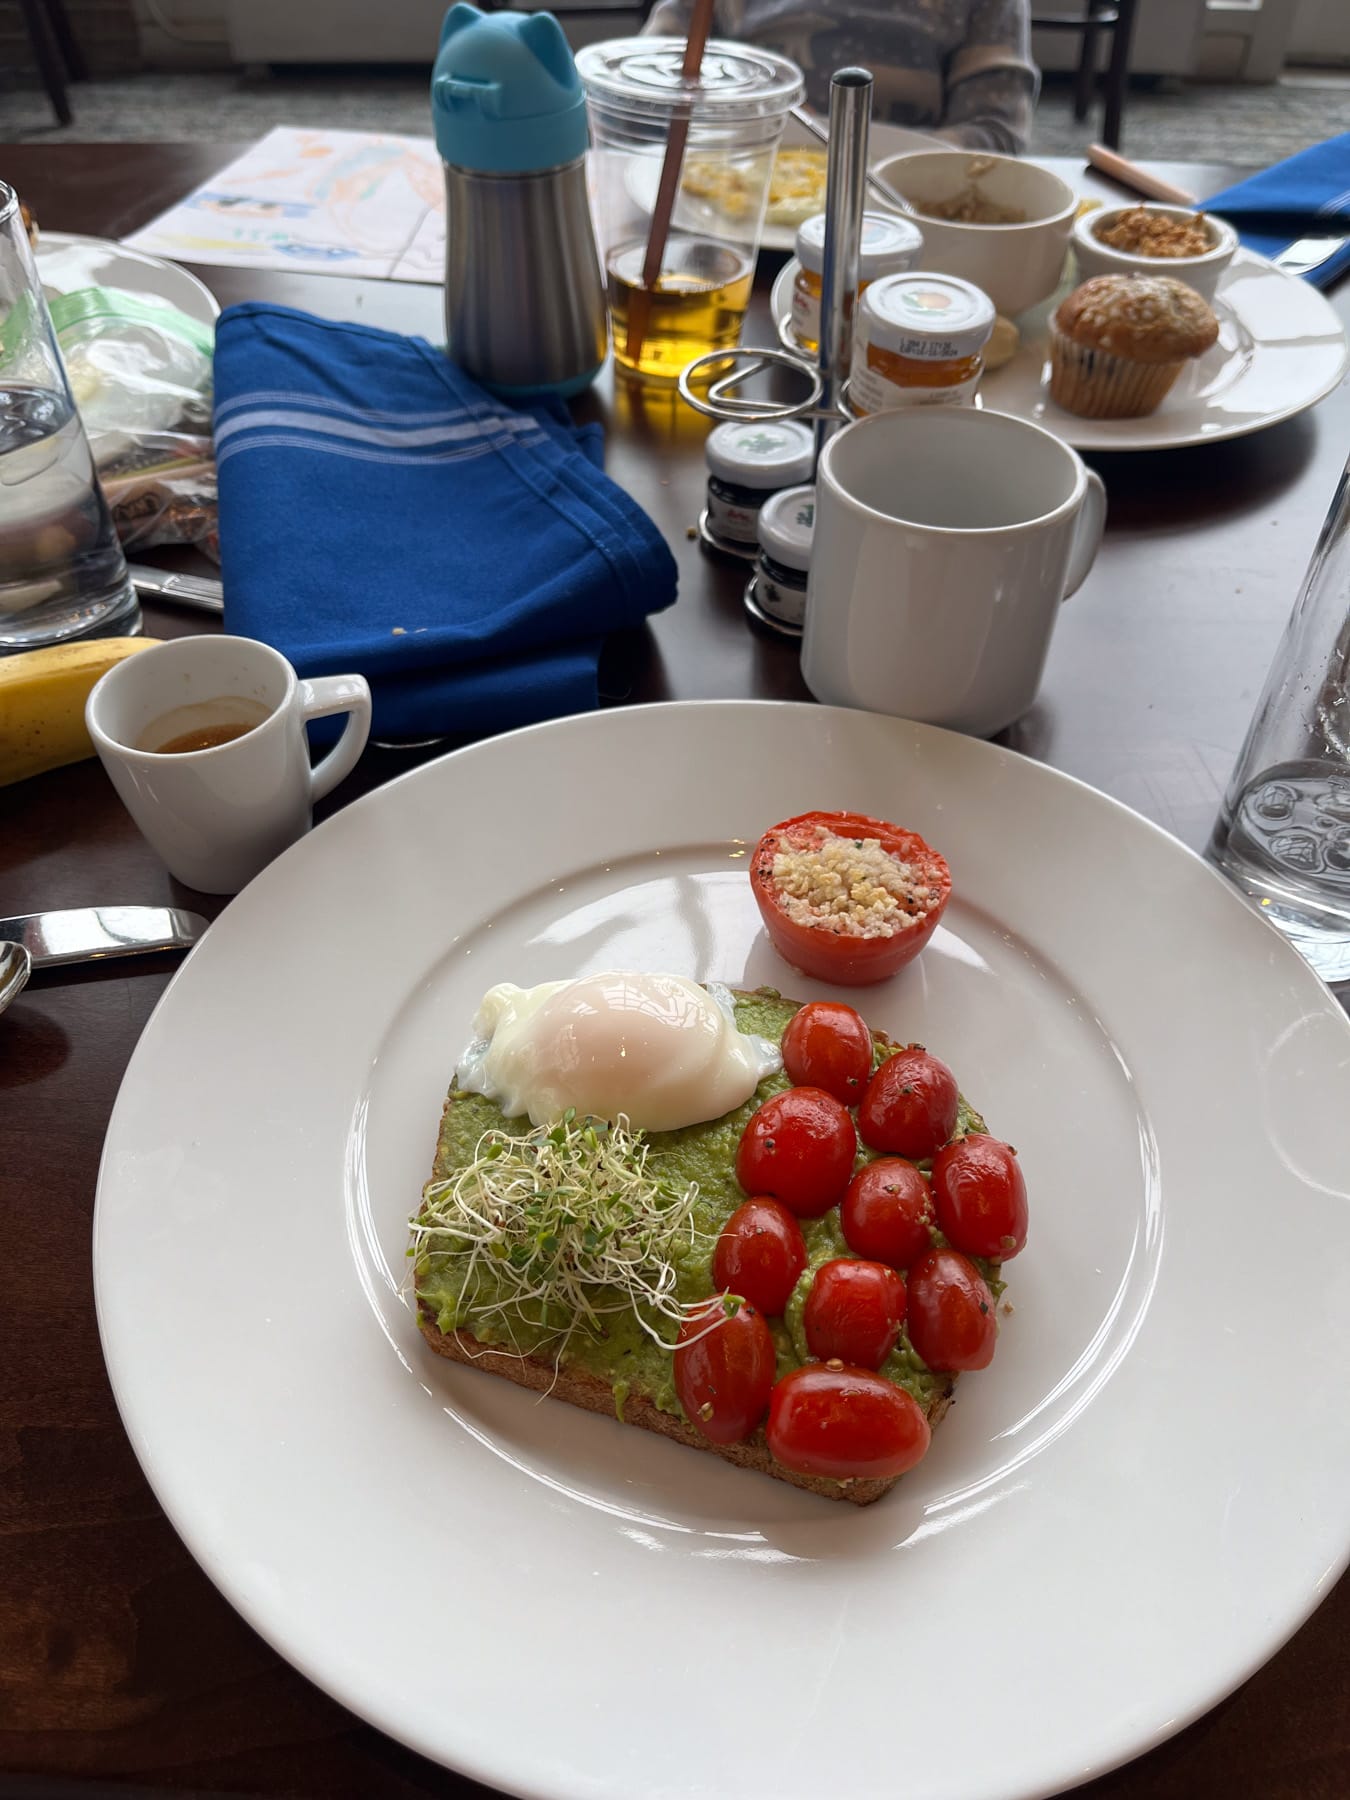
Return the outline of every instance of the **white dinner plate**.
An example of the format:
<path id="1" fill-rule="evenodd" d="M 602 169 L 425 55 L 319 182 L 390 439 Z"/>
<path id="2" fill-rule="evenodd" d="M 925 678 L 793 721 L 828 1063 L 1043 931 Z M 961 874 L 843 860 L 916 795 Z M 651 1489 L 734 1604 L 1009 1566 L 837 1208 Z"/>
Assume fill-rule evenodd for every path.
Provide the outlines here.
<path id="1" fill-rule="evenodd" d="M 1345 330 L 1326 297 L 1301 278 L 1283 272 L 1255 253 L 1241 248 L 1220 280 L 1215 305 L 1221 331 L 1214 347 L 1186 367 L 1155 413 L 1139 419 L 1082 419 L 1056 406 L 1048 391 L 1048 318 L 1070 281 L 1049 301 L 1020 318 L 1020 349 L 1009 363 L 983 377 L 980 389 L 981 404 L 1040 423 L 1080 451 L 1154 450 L 1224 441 L 1268 427 L 1310 408 L 1338 385 L 1350 360 Z M 794 259 L 779 273 L 770 300 L 776 321 L 790 315 L 792 285 L 798 266 Z"/>
<path id="2" fill-rule="evenodd" d="M 132 1057 L 105 1142 L 93 1237 L 98 1313 L 107 1362 L 130 1439 L 169 1518 L 228 1599 L 294 1664 L 354 1711 L 422 1752 L 514 1794 L 572 1800 L 1008 1799 L 1056 1792 L 1165 1739 L 1251 1673 L 1306 1617 L 1344 1566 L 1350 1534 L 1350 1147 L 1345 1130 L 1350 1024 L 1300 958 L 1199 859 L 1120 804 L 1015 753 L 928 726 L 806 705 L 722 701 L 581 716 L 488 741 L 416 770 L 347 808 L 271 866 L 227 908 L 171 984 Z M 747 880 L 747 850 L 767 825 L 798 811 L 842 805 L 914 826 L 950 858 L 956 888 L 942 927 L 916 964 L 856 998 L 874 1025 L 932 1047 L 1023 1160 L 1033 1217 L 991 1369 L 965 1379 L 926 1459 L 888 1497 L 864 1510 L 827 1501 L 434 1357 L 422 1343 L 402 1291 L 407 1220 L 430 1168 L 444 1091 L 483 989 L 614 967 L 673 970 L 815 998 L 829 991 L 782 966 L 762 934 Z"/>
<path id="3" fill-rule="evenodd" d="M 42 283 L 49 294 L 63 294 L 97 286 L 129 292 L 148 300 L 165 302 L 205 325 L 212 326 L 221 309 L 213 294 L 197 277 L 175 263 L 104 239 L 40 230 L 36 259 Z"/>

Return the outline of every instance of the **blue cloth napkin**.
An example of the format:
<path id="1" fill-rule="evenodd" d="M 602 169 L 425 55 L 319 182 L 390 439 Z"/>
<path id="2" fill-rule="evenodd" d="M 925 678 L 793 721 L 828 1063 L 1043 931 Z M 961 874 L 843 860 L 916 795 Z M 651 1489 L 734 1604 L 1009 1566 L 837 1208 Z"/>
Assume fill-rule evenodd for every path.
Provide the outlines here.
<path id="1" fill-rule="evenodd" d="M 1208 198 L 1203 209 L 1221 215 L 1233 224 L 1247 248 L 1272 258 L 1300 238 L 1350 234 L 1350 133 L 1346 133 L 1298 154 Z M 1331 259 L 1309 272 L 1305 278 L 1322 289 L 1330 286 L 1350 265 L 1350 245 L 1345 245 Z"/>
<path id="2" fill-rule="evenodd" d="M 642 510 L 602 472 L 602 430 L 573 426 L 560 402 L 516 410 L 494 399 L 426 341 L 252 302 L 227 309 L 216 324 L 215 430 L 226 629 L 271 643 L 305 675 L 358 671 L 372 683 L 375 734 L 394 738 L 496 731 L 596 707 L 600 645 L 611 630 L 634 626 L 675 599 L 676 567 L 668 547 Z"/>

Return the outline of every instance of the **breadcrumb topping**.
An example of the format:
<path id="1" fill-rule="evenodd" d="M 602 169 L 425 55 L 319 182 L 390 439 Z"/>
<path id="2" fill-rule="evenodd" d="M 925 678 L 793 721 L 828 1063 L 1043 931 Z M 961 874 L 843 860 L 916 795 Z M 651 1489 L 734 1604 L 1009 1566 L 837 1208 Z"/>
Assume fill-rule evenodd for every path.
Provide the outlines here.
<path id="1" fill-rule="evenodd" d="M 1160 258 L 1194 257 L 1207 254 L 1216 247 L 1214 238 L 1202 215 L 1186 220 L 1141 206 L 1122 211 L 1112 221 L 1095 226 L 1095 234 L 1102 243 L 1121 252 Z"/>
<path id="2" fill-rule="evenodd" d="M 887 851 L 876 838 L 852 839 L 824 831 L 812 847 L 778 849 L 773 858 L 772 873 L 787 917 L 806 926 L 826 925 L 839 934 L 866 938 L 892 936 L 932 911 L 940 903 L 940 893 L 910 864 Z"/>

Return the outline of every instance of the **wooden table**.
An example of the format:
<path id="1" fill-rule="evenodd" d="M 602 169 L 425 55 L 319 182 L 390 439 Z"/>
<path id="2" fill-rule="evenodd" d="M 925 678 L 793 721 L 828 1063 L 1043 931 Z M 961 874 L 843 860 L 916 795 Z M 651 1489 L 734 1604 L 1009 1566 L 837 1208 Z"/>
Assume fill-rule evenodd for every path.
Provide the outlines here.
<path id="1" fill-rule="evenodd" d="M 0 1796 L 154 1792 L 387 1797 L 486 1793 L 426 1763 L 356 1720 L 290 1669 L 238 1618 L 194 1564 L 155 1504 L 118 1421 L 99 1348 L 87 1247 L 101 1141 L 124 1068 L 172 967 L 148 962 L 36 978 L 0 1032 Z M 1094 457 L 1112 504 L 1107 537 L 1093 575 L 1059 622 L 1040 700 L 1004 741 L 1109 791 L 1200 848 L 1350 442 L 1350 392 L 1343 388 L 1310 414 L 1245 440 L 1198 450 Z M 654 517 L 680 561 L 680 600 L 618 658 L 612 686 L 634 698 L 807 697 L 791 648 L 748 631 L 741 608 L 742 575 L 705 557 L 688 535 L 701 501 L 705 425 L 672 400 L 631 396 L 605 378 L 590 404 L 608 424 L 608 470 Z M 1328 1800 L 1350 1793 L 1350 1582 L 1342 1582 L 1293 1641 L 1237 1694 L 1160 1749 L 1083 1790 L 1100 1800 L 1192 1800 L 1261 1794 L 1265 1800 Z M 213 914 L 220 906 L 175 888 L 115 800 L 96 762 L 0 790 L 0 914 L 108 902 L 188 903 Z M 242 145 L 65 145 L 0 148 L 0 176 L 23 192 L 47 228 L 111 236 L 126 234 L 225 163 Z M 200 269 L 222 301 L 271 298 L 325 314 L 439 336 L 439 289 L 333 277 Z M 410 766 L 410 753 L 370 750 L 342 800 Z M 1218 190 L 1233 171 L 1194 163 L 1159 171 L 1202 195 Z M 147 630 L 163 636 L 201 628 L 190 614 L 147 609 Z M 1067 161 L 1057 167 L 1085 190 L 1110 191 Z M 751 336 L 768 342 L 763 287 Z M 1350 283 L 1336 301 L 1350 320 Z"/>

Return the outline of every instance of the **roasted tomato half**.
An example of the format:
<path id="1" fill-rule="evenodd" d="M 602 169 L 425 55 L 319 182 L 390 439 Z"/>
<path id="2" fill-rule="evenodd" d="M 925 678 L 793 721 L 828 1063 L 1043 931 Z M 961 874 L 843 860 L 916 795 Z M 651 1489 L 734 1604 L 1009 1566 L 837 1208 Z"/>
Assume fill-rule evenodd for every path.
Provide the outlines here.
<path id="1" fill-rule="evenodd" d="M 883 980 L 918 955 L 937 927 L 951 891 L 951 875 L 945 860 L 918 835 L 881 820 L 845 812 L 813 812 L 777 824 L 761 837 L 749 865 L 752 888 L 771 942 L 788 963 L 810 977 L 840 985 L 861 985 Z"/>

